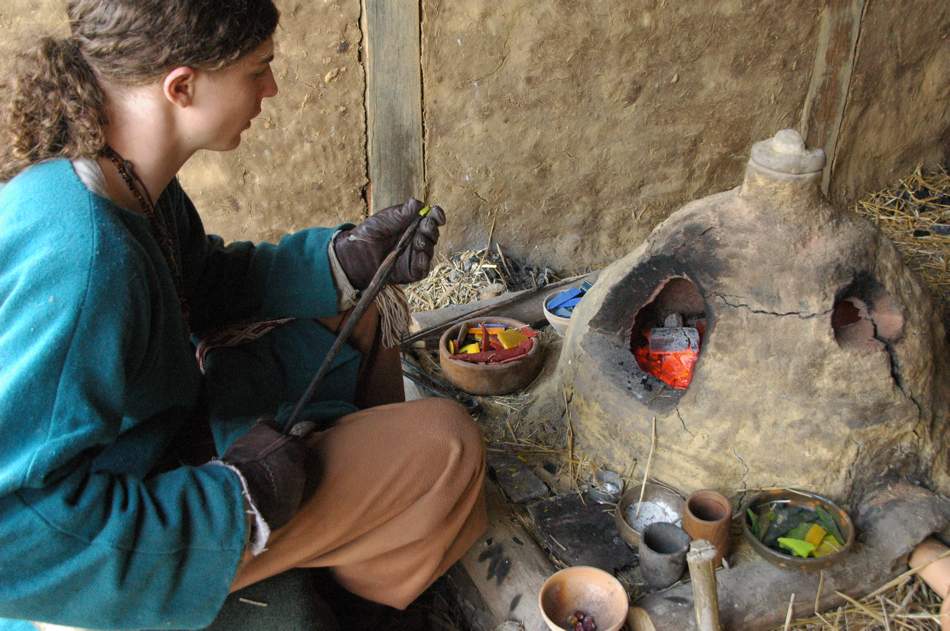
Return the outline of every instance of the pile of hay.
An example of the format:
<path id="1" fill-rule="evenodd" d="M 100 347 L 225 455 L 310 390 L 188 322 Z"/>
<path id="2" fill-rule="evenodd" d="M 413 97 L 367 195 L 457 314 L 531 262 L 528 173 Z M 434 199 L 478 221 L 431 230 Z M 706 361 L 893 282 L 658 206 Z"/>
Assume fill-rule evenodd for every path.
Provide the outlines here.
<path id="1" fill-rule="evenodd" d="M 939 612 L 942 601 L 914 571 L 909 571 L 859 600 L 841 594 L 849 603 L 833 611 L 817 613 L 812 617 L 791 622 L 776 628 L 786 631 L 852 631 L 891 630 L 940 631 Z"/>
<path id="2" fill-rule="evenodd" d="M 560 279 L 553 270 L 519 263 L 504 254 L 500 246 L 496 244 L 494 248 L 461 251 L 447 256 L 439 254 L 429 274 L 424 280 L 406 287 L 406 294 L 411 311 L 416 312 L 433 310 L 452 305 L 465 304 L 510 291 L 542 287 Z"/>
<path id="3" fill-rule="evenodd" d="M 945 308 L 950 307 L 950 177 L 944 167 L 925 173 L 919 166 L 911 175 L 902 179 L 892 187 L 866 196 L 854 206 L 855 212 L 870 219 L 893 241 L 910 267 L 919 273 L 938 298 L 942 300 Z"/>

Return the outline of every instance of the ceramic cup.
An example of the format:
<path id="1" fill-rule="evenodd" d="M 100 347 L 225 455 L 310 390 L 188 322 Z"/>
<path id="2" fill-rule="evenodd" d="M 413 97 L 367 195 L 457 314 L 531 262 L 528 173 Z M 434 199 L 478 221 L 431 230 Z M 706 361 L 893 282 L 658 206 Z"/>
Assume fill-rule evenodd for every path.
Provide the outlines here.
<path id="1" fill-rule="evenodd" d="M 716 556 L 712 567 L 718 567 L 723 557 L 728 554 L 730 545 L 730 533 L 732 510 L 731 504 L 727 498 L 718 492 L 710 490 L 699 490 L 694 492 L 687 498 L 683 520 L 683 528 L 692 539 L 705 539 L 714 545 L 716 549 Z"/>
<path id="2" fill-rule="evenodd" d="M 655 522 L 645 528 L 639 547 L 639 560 L 642 576 L 646 583 L 652 587 L 659 589 L 667 587 L 678 581 L 684 572 L 690 540 L 689 535 L 679 527 L 669 522 Z"/>

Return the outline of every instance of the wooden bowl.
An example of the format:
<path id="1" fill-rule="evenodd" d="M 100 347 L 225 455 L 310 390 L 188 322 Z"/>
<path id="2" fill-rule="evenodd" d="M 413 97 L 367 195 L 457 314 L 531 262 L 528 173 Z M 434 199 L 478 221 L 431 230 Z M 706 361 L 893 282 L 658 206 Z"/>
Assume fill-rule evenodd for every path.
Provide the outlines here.
<path id="1" fill-rule="evenodd" d="M 440 363 L 444 376 L 456 387 L 466 392 L 477 395 L 503 395 L 522 389 L 532 382 L 538 374 L 542 366 L 543 355 L 539 338 L 534 338 L 534 344 L 529 352 L 517 360 L 500 364 L 478 364 L 452 359 L 447 342 L 456 338 L 462 326 L 495 323 L 503 324 L 510 328 L 521 328 L 528 325 L 515 319 L 494 316 L 471 319 L 465 323 L 451 327 L 444 332 L 439 341 L 439 353 Z"/>
<path id="2" fill-rule="evenodd" d="M 743 505 L 741 518 L 743 535 L 757 553 L 771 563 L 781 568 L 815 571 L 833 566 L 841 561 L 852 547 L 855 539 L 855 529 L 849 514 L 829 499 L 811 492 L 792 489 L 769 489 L 756 495 Z M 783 553 L 766 545 L 755 536 L 750 529 L 747 508 L 756 513 L 756 508 L 769 503 L 784 503 L 814 510 L 819 506 L 826 510 L 836 522 L 845 542 L 840 550 L 820 558 L 802 558 Z"/>

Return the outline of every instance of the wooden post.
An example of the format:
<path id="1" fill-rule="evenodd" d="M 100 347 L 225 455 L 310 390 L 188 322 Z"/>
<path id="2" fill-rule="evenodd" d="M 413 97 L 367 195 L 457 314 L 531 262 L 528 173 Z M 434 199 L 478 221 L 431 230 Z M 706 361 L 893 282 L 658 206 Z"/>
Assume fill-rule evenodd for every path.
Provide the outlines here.
<path id="1" fill-rule="evenodd" d="M 716 555 L 716 549 L 710 542 L 701 539 L 691 542 L 687 558 L 693 594 L 694 607 L 698 631 L 720 631 L 718 598 L 715 572 L 713 561 Z"/>
<path id="2" fill-rule="evenodd" d="M 815 62 L 811 72 L 811 81 L 805 100 L 802 114 L 800 131 L 808 147 L 822 147 L 826 155 L 826 164 L 822 182 L 822 191 L 828 195 L 837 153 L 838 140 L 842 127 L 858 51 L 859 38 L 868 0 L 844 0 L 836 3 L 828 3 L 821 12 Z"/>
<path id="3" fill-rule="evenodd" d="M 422 105 L 422 85 L 420 59 L 420 7 L 418 2 L 401 0 L 363 0 L 366 64 L 367 147 L 370 185 L 369 212 L 405 202 L 410 196 L 425 201 L 426 196 L 424 171 Z"/>

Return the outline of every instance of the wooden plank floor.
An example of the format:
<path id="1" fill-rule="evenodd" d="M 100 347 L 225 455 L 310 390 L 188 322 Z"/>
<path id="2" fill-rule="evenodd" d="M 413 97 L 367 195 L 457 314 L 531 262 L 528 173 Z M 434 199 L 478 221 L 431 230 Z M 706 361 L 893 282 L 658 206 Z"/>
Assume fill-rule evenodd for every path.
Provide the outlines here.
<path id="1" fill-rule="evenodd" d="M 488 481 L 486 485 L 490 525 L 488 531 L 461 560 L 460 565 L 488 613 L 472 624 L 474 631 L 483 631 L 486 625 L 493 625 L 488 631 L 510 622 L 521 623 L 526 631 L 548 631 L 538 608 L 538 595 L 541 585 L 556 569 L 545 553 L 527 533 L 515 515 L 517 508 L 510 505 L 494 482 Z"/>

